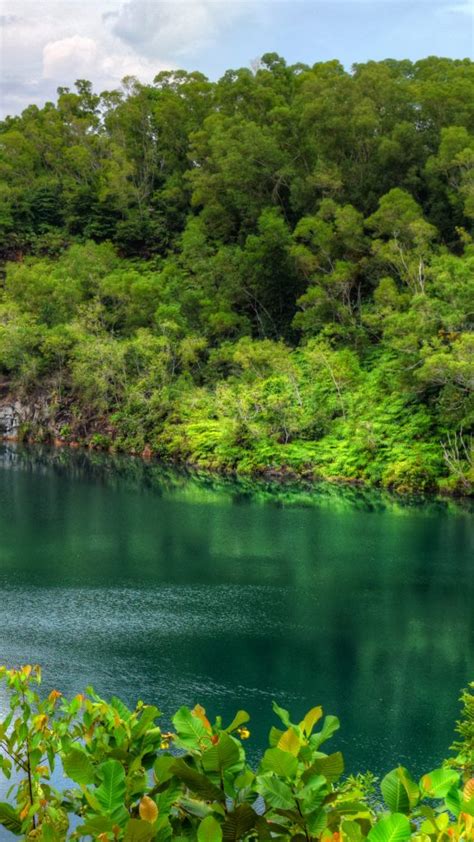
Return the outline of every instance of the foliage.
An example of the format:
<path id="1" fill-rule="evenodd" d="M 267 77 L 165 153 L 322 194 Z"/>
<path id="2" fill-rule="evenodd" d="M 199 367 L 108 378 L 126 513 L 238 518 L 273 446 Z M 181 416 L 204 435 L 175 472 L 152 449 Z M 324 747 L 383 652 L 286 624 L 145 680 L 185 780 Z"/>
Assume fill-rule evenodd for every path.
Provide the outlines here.
<path id="1" fill-rule="evenodd" d="M 474 309 L 473 62 L 431 57 L 417 62 L 388 60 L 357 65 L 349 73 L 337 62 L 288 66 L 282 57 L 270 52 L 254 70 L 230 70 L 215 83 L 198 73 L 162 72 L 148 86 L 128 77 L 119 90 L 96 94 L 88 81 L 78 80 L 74 91 L 60 87 L 56 100 L 0 122 L 0 258 L 5 265 L 0 282 L 0 377 L 14 397 L 47 396 L 51 408 L 47 429 L 33 436 L 59 438 L 66 428 L 68 442 L 146 453 L 229 472 L 288 474 L 371 483 L 407 492 L 439 490 L 468 495 L 474 486 L 472 443 L 474 419 L 473 313 Z"/>
<path id="2" fill-rule="evenodd" d="M 107 703 L 90 688 L 69 702 L 55 689 L 46 696 L 35 689 L 41 680 L 40 667 L 25 666 L 18 670 L 1 667 L 0 676 L 9 696 L 9 711 L 0 726 L 1 772 L 7 778 L 13 777 L 13 801 L 0 804 L 0 823 L 10 832 L 25 839 L 58 840 L 75 839 L 122 840 L 146 842 L 176 838 L 212 842 L 227 840 L 301 839 L 328 842 L 343 839 L 369 842 L 466 840 L 472 837 L 474 817 L 474 780 L 465 762 L 469 734 L 461 731 L 466 740 L 459 757 L 451 765 L 435 769 L 416 782 L 405 767 L 395 768 L 381 780 L 381 800 L 374 796 L 374 781 L 369 774 L 345 777 L 341 752 L 326 753 L 320 749 L 339 729 L 337 717 L 323 715 L 322 707 L 313 707 L 298 724 L 291 721 L 289 712 L 272 703 L 280 724 L 270 729 L 269 746 L 255 771 L 247 764 L 243 742 L 250 737 L 248 713 L 240 710 L 226 727 L 219 716 L 212 725 L 201 706 L 180 709 L 173 718 L 173 732 L 162 732 L 156 721 L 160 714 L 156 707 L 139 702 L 133 711 L 115 696 Z M 54 786 L 59 766 L 69 780 L 65 790 Z M 467 689 L 463 698 L 468 712 L 472 706 L 472 695 Z"/>

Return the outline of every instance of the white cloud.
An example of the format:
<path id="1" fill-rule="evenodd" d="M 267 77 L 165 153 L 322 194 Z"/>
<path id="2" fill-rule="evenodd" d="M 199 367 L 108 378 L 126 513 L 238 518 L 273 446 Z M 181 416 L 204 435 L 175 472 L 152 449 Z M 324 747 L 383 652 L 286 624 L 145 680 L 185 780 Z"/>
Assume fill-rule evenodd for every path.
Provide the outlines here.
<path id="1" fill-rule="evenodd" d="M 105 16 L 113 33 L 137 51 L 149 56 L 159 54 L 180 56 L 192 54 L 212 45 L 237 21 L 243 18 L 254 19 L 259 14 L 261 3 L 251 0 L 193 0 L 127 0 L 121 7 L 118 13 Z"/>
<path id="2" fill-rule="evenodd" d="M 97 62 L 98 44 L 91 38 L 76 35 L 62 39 L 48 42 L 43 48 L 43 77 L 47 79 L 55 79 L 67 76 L 84 77 Z"/>

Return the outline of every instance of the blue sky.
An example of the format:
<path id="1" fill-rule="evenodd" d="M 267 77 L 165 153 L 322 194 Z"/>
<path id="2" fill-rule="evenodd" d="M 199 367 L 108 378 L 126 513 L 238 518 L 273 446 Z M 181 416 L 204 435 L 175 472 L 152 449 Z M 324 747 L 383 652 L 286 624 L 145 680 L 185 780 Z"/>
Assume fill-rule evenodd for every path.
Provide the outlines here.
<path id="1" fill-rule="evenodd" d="M 58 85 L 71 85 L 76 78 L 90 78 L 98 89 L 117 87 L 124 75 L 134 75 L 147 82 L 161 69 L 179 67 L 199 70 L 216 79 L 228 68 L 246 66 L 265 52 L 276 51 L 290 62 L 302 61 L 308 63 L 338 58 L 348 69 L 353 63 L 389 57 L 417 59 L 430 55 L 442 55 L 455 58 L 474 57 L 474 0 L 172 0 L 4 0 L 0 0 L 0 110 L 2 114 L 19 112 L 31 102 L 41 103 L 53 96 Z"/>

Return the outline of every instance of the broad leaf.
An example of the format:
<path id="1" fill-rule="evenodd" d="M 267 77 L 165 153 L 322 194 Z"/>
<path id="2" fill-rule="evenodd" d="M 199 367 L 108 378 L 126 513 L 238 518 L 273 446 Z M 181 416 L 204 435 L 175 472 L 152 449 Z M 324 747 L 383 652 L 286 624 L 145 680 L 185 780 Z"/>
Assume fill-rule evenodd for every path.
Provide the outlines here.
<path id="1" fill-rule="evenodd" d="M 431 798 L 441 798 L 445 797 L 453 785 L 457 784 L 459 780 L 459 775 L 456 771 L 442 768 L 438 768 L 423 776 L 420 781 L 420 787 L 423 793 Z"/>
<path id="2" fill-rule="evenodd" d="M 342 752 L 336 752 L 330 755 L 316 759 L 310 768 L 304 773 L 303 778 L 305 780 L 312 774 L 322 775 L 330 782 L 335 782 L 342 774 L 344 770 L 344 762 Z"/>
<path id="3" fill-rule="evenodd" d="M 340 726 L 339 720 L 336 716 L 328 715 L 324 718 L 322 729 L 310 738 L 310 743 L 312 747 L 317 749 L 326 741 L 333 736 Z"/>
<path id="4" fill-rule="evenodd" d="M 288 711 L 282 708 L 273 700 L 272 705 L 273 711 L 275 712 L 287 729 L 291 724 Z"/>
<path id="5" fill-rule="evenodd" d="M 188 765 L 183 758 L 176 759 L 171 768 L 174 775 L 184 782 L 189 789 L 206 800 L 212 801 L 214 800 L 221 801 L 225 800 L 224 793 L 205 776 L 197 772 Z"/>
<path id="6" fill-rule="evenodd" d="M 16 835 L 21 835 L 22 829 L 22 823 L 16 811 L 8 803 L 0 802 L 0 824 L 2 825 L 11 832 Z"/>
<path id="7" fill-rule="evenodd" d="M 179 737 L 181 743 L 186 746 L 192 748 L 201 747 L 204 739 L 206 745 L 210 743 L 209 734 L 205 726 L 200 718 L 193 715 L 188 707 L 181 707 L 175 715 L 172 720 Z"/>
<path id="8" fill-rule="evenodd" d="M 233 738 L 225 733 L 221 733 L 218 743 L 217 743 L 203 753 L 201 760 L 203 767 L 206 772 L 210 772 L 214 771 L 219 772 L 229 768 L 240 761 L 240 750 L 238 745 Z"/>
<path id="9" fill-rule="evenodd" d="M 222 827 L 223 838 L 223 842 L 237 842 L 245 837 L 255 826 L 258 816 L 251 806 L 247 804 L 241 804 L 231 812 L 227 814 L 227 818 Z"/>
<path id="10" fill-rule="evenodd" d="M 225 730 L 228 733 L 230 733 L 249 721 L 251 716 L 245 711 L 239 710 L 235 716 L 231 723 Z"/>
<path id="11" fill-rule="evenodd" d="M 64 770 L 67 776 L 80 785 L 85 785 L 93 783 L 95 776 L 95 770 L 89 758 L 84 750 L 74 747 L 64 756 L 62 761 Z"/>
<path id="12" fill-rule="evenodd" d="M 280 781 L 274 773 L 266 773 L 258 778 L 256 788 L 258 792 L 264 799 L 267 804 L 275 808 L 282 809 L 289 809 L 295 806 L 295 801 L 290 787 L 282 781 Z"/>
<path id="13" fill-rule="evenodd" d="M 300 727 L 308 738 L 310 736 L 315 725 L 321 718 L 323 715 L 323 710 L 321 706 L 317 706 L 312 708 L 311 710 L 307 712 L 304 718 L 300 723 Z"/>
<path id="14" fill-rule="evenodd" d="M 385 803 L 392 812 L 401 812 L 407 814 L 415 806 L 419 799 L 419 790 L 417 785 L 406 768 L 402 767 L 398 767 L 387 774 L 383 779 L 381 783 L 381 789 Z"/>
<path id="15" fill-rule="evenodd" d="M 407 817 L 400 813 L 395 813 L 379 820 L 369 833 L 367 838 L 368 842 L 405 842 L 410 838 L 411 832 L 410 824 Z"/>
<path id="16" fill-rule="evenodd" d="M 155 836 L 155 831 L 148 821 L 131 818 L 126 827 L 124 837 L 123 836 L 124 842 L 150 842 Z"/>
<path id="17" fill-rule="evenodd" d="M 201 821 L 197 831 L 197 836 L 198 842 L 221 842 L 222 838 L 222 828 L 218 821 L 211 815 L 209 815 Z"/>
<path id="18" fill-rule="evenodd" d="M 278 748 L 291 754 L 297 756 L 302 745 L 302 742 L 294 727 L 291 727 L 283 733 L 278 743 Z"/>
<path id="19" fill-rule="evenodd" d="M 115 760 L 108 760 L 98 768 L 98 772 L 101 778 L 101 785 L 95 790 L 94 795 L 104 811 L 108 814 L 112 816 L 116 813 L 117 809 L 123 807 L 126 789 L 125 772 L 121 764 Z"/>
<path id="20" fill-rule="evenodd" d="M 293 777 L 297 770 L 298 766 L 298 761 L 296 757 L 277 747 L 268 749 L 265 753 L 261 763 L 261 768 L 263 772 L 272 772 L 281 777 Z"/>

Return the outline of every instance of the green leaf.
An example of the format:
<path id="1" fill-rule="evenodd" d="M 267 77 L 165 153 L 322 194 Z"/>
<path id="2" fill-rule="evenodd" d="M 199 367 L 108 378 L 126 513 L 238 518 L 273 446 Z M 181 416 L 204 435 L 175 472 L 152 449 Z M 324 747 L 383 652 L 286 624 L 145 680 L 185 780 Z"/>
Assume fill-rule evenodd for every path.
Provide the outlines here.
<path id="1" fill-rule="evenodd" d="M 456 771 L 442 768 L 438 768 L 423 776 L 420 781 L 420 786 L 423 795 L 433 798 L 441 798 L 445 797 L 453 785 L 459 783 L 459 775 Z"/>
<path id="2" fill-rule="evenodd" d="M 317 749 L 326 741 L 333 736 L 333 735 L 340 727 L 340 723 L 338 718 L 328 714 L 324 719 L 322 729 L 310 738 L 310 743 L 312 747 Z"/>
<path id="3" fill-rule="evenodd" d="M 225 800 L 225 796 L 221 789 L 216 786 L 205 776 L 197 772 L 188 765 L 183 758 L 176 759 L 171 768 L 172 773 L 185 783 L 188 788 L 206 800 L 212 801 L 214 800 L 221 801 Z"/>
<path id="4" fill-rule="evenodd" d="M 118 713 L 121 719 L 126 722 L 130 720 L 132 713 L 126 705 L 117 697 L 113 696 L 110 701 L 110 706 L 114 708 Z"/>
<path id="5" fill-rule="evenodd" d="M 96 838 L 101 833 L 111 832 L 114 823 L 109 817 L 103 816 L 94 816 L 87 819 L 78 829 L 82 834 Z"/>
<path id="6" fill-rule="evenodd" d="M 272 705 L 273 711 L 275 712 L 287 729 L 293 724 L 290 722 L 289 713 L 288 711 L 278 706 L 278 704 L 273 700 Z"/>
<path id="7" fill-rule="evenodd" d="M 245 711 L 239 710 L 236 714 L 230 725 L 224 730 L 228 733 L 230 733 L 249 721 L 251 716 Z"/>
<path id="8" fill-rule="evenodd" d="M 342 838 L 348 842 L 362 842 L 362 831 L 360 825 L 356 821 L 348 820 L 344 820 L 341 824 Z"/>
<path id="9" fill-rule="evenodd" d="M 201 719 L 193 715 L 188 707 L 181 707 L 172 719 L 175 728 L 182 744 L 188 747 L 193 748 L 199 747 L 205 738 L 207 743 L 210 737 L 209 733 Z"/>
<path id="10" fill-rule="evenodd" d="M 15 835 L 21 835 L 22 831 L 22 823 L 16 811 L 7 803 L 1 801 L 0 806 L 0 824 Z"/>
<path id="11" fill-rule="evenodd" d="M 240 750 L 238 745 L 233 738 L 222 732 L 217 743 L 203 753 L 201 760 L 203 767 L 206 772 L 216 771 L 220 772 L 232 766 L 240 761 Z"/>
<path id="12" fill-rule="evenodd" d="M 298 768 L 298 759 L 293 755 L 276 747 L 267 749 L 261 763 L 261 768 L 263 772 L 273 772 L 277 775 L 283 777 L 293 777 Z"/>
<path id="13" fill-rule="evenodd" d="M 278 809 L 289 809 L 295 806 L 295 801 L 291 790 L 289 786 L 278 779 L 274 773 L 265 773 L 258 778 L 256 786 L 256 790 L 264 799 L 267 804 Z"/>
<path id="14" fill-rule="evenodd" d="M 367 838 L 368 842 L 405 842 L 410 838 L 411 832 L 410 824 L 407 817 L 400 813 L 394 813 L 379 820 L 369 833 Z"/>
<path id="15" fill-rule="evenodd" d="M 133 739 L 139 739 L 149 728 L 154 727 L 154 720 L 160 716 L 160 712 L 158 708 L 154 706 L 146 706 L 143 711 L 138 722 L 134 726 L 131 732 Z"/>
<path id="16" fill-rule="evenodd" d="M 155 832 L 153 827 L 149 822 L 131 818 L 126 827 L 124 837 L 123 836 L 124 842 L 150 842 L 155 836 Z"/>
<path id="17" fill-rule="evenodd" d="M 328 784 L 326 778 L 320 775 L 311 779 L 303 788 L 298 791 L 297 796 L 299 802 L 305 815 L 311 813 L 320 808 L 328 791 Z"/>
<path id="18" fill-rule="evenodd" d="M 90 760 L 85 751 L 76 747 L 71 749 L 69 753 L 65 755 L 62 762 L 64 770 L 67 776 L 80 785 L 86 785 L 94 782 L 95 775 L 94 768 Z"/>
<path id="19" fill-rule="evenodd" d="M 269 733 L 269 743 L 271 747 L 276 747 L 278 744 L 284 732 L 284 731 L 273 726 L 272 726 Z"/>
<path id="20" fill-rule="evenodd" d="M 221 842 L 223 835 L 221 826 L 217 820 L 211 815 L 209 815 L 201 821 L 197 831 L 197 836 L 198 842 Z"/>
<path id="21" fill-rule="evenodd" d="M 125 772 L 121 764 L 117 761 L 112 759 L 105 762 L 98 768 L 98 772 L 101 778 L 101 784 L 95 791 L 94 795 L 104 811 L 109 815 L 113 816 L 118 808 L 122 808 L 124 802 L 126 787 Z"/>
<path id="22" fill-rule="evenodd" d="M 175 757 L 171 755 L 160 755 L 156 760 L 154 764 L 154 773 L 159 784 L 165 783 L 167 781 L 173 776 L 173 772 L 171 768 L 176 761 Z"/>
<path id="23" fill-rule="evenodd" d="M 398 767 L 387 774 L 383 779 L 381 783 L 381 790 L 385 803 L 392 812 L 402 812 L 408 814 L 412 808 L 416 805 L 419 799 L 419 790 L 417 784 L 413 780 L 405 767 Z"/>
<path id="24" fill-rule="evenodd" d="M 314 774 L 323 775 L 327 781 L 332 782 L 336 781 L 342 774 L 344 770 L 344 762 L 342 752 L 336 752 L 332 754 L 324 757 L 315 759 L 311 767 L 304 773 L 303 778 L 305 781 L 310 775 Z"/>

